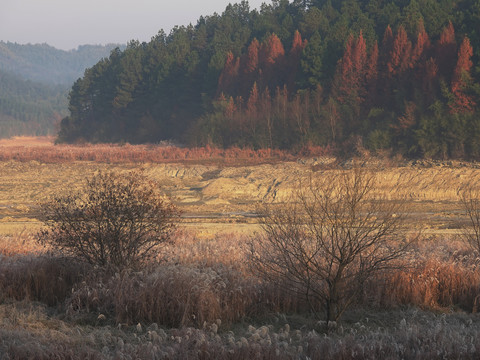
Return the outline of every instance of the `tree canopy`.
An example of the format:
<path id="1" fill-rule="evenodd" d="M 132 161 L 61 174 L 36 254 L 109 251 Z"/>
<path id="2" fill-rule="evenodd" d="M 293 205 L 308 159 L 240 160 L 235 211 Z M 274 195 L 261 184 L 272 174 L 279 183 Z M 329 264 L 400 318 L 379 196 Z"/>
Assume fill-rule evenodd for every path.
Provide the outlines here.
<path id="1" fill-rule="evenodd" d="M 478 17 L 477 5 L 471 0 L 387 0 L 337 0 L 274 0 L 257 10 L 251 10 L 247 1 L 227 6 L 223 13 L 200 17 L 195 25 L 174 28 L 169 34 L 161 31 L 147 43 L 131 41 L 125 50 L 117 49 L 85 72 L 84 77 L 76 81 L 70 93 L 69 115 L 62 120 L 58 141 L 125 142 L 138 143 L 174 140 L 191 145 L 246 146 L 257 148 L 296 148 L 308 145 L 330 146 L 348 152 L 361 146 L 374 151 L 386 149 L 408 156 L 444 157 L 480 157 L 480 122 L 477 108 L 480 92 Z"/>

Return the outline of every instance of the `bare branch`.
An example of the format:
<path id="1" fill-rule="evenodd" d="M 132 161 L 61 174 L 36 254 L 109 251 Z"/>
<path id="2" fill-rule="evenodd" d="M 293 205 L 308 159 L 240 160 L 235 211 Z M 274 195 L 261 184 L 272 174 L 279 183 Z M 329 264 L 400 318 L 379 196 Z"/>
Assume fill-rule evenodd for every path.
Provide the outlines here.
<path id="1" fill-rule="evenodd" d="M 391 264 L 405 253 L 408 245 L 402 226 L 404 215 L 403 202 L 388 201 L 385 197 L 373 196 L 376 184 L 375 173 L 362 168 L 354 168 L 353 170 L 337 172 L 333 171 L 311 179 L 307 186 L 301 186 L 297 195 L 289 204 L 266 208 L 263 227 L 266 236 L 251 243 L 251 264 L 256 272 L 270 279 L 284 283 L 288 290 L 303 294 L 314 312 L 320 307 L 325 310 L 327 321 L 337 320 L 345 310 L 353 301 L 367 279 L 375 272 L 388 269 Z"/>

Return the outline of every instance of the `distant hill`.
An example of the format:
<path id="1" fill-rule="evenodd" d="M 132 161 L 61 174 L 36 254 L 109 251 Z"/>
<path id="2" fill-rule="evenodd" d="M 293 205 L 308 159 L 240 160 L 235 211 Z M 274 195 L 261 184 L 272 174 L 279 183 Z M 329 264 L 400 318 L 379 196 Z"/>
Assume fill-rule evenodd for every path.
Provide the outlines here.
<path id="1" fill-rule="evenodd" d="M 16 75 L 0 71 L 0 138 L 5 138 L 17 135 L 49 135 L 55 133 L 54 127 L 67 112 L 68 98 L 67 100 L 68 87 L 64 85 L 56 85 L 39 83 L 24 79 Z"/>
<path id="2" fill-rule="evenodd" d="M 71 86 L 75 80 L 82 76 L 86 68 L 91 67 L 101 59 L 110 55 L 111 50 L 121 46 L 117 44 L 101 45 L 85 45 L 69 51 L 60 50 L 46 44 L 33 44 L 22 45 L 15 43 L 1 41 L 0 44 L 0 70 L 18 75 L 25 79 L 40 82 L 66 85 Z"/>
<path id="3" fill-rule="evenodd" d="M 0 42 L 0 138 L 4 138 L 19 135 L 47 135 L 55 133 L 55 126 L 68 112 L 68 92 L 75 80 L 82 76 L 87 68 L 91 67 L 101 59 L 109 56 L 111 50 L 118 46 L 113 44 L 104 46 L 94 45 L 81 46 L 75 50 L 67 51 L 59 50 L 46 44 L 36 45 L 23 45 L 7 42 Z"/>

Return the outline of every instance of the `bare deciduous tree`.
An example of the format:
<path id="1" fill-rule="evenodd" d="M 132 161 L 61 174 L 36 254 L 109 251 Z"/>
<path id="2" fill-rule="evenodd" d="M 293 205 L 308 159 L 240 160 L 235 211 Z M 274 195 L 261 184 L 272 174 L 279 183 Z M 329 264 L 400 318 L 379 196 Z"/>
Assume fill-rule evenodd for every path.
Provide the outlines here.
<path id="1" fill-rule="evenodd" d="M 163 196 L 155 184 L 137 172 L 123 174 L 112 172 L 101 172 L 86 180 L 85 186 L 82 190 L 65 195 L 55 197 L 42 206 L 42 213 L 46 228 L 38 234 L 38 240 L 43 244 L 49 245 L 65 254 L 76 256 L 96 265 L 110 265 L 118 267 L 132 267 L 140 265 L 158 254 L 161 245 L 170 239 L 179 214 L 175 206 Z"/>
<path id="2" fill-rule="evenodd" d="M 480 191 L 472 186 L 467 186 L 459 191 L 460 201 L 467 216 L 468 220 L 468 224 L 462 228 L 462 234 L 464 239 L 471 247 L 474 251 L 480 252 Z"/>
<path id="3" fill-rule="evenodd" d="M 385 197 L 375 196 L 376 173 L 359 168 L 351 170 L 321 175 L 311 180 L 309 185 L 301 187 L 294 201 L 285 206 L 278 207 L 269 206 L 265 211 L 263 227 L 265 236 L 251 243 L 251 262 L 254 270 L 272 280 L 279 280 L 287 286 L 287 290 L 301 293 L 311 305 L 313 311 L 318 312 L 320 303 L 325 313 L 327 322 L 337 321 L 348 307 L 355 299 L 367 279 L 377 272 L 398 266 L 395 261 L 405 253 L 409 243 L 402 228 L 404 214 L 402 201 L 387 201 Z"/>

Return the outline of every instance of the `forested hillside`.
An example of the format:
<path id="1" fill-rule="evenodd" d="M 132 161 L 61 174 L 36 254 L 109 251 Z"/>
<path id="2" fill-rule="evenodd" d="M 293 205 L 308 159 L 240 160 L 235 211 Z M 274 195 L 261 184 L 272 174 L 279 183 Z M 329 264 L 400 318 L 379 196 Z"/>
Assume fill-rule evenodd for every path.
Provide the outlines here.
<path id="1" fill-rule="evenodd" d="M 70 93 L 69 116 L 62 120 L 58 141 L 126 142 L 139 143 L 171 139 L 192 145 L 211 144 L 224 147 L 243 146 L 258 148 L 298 148 L 309 145 L 329 146 L 345 153 L 365 148 L 374 151 L 385 149 L 408 156 L 441 157 L 480 157 L 480 122 L 478 107 L 480 93 L 479 42 L 480 6 L 476 0 L 323 0 L 301 1 L 275 0 L 258 10 L 251 10 L 247 2 L 228 6 L 222 14 L 200 17 L 196 25 L 175 28 L 168 35 L 161 31 L 148 43 L 131 42 L 124 51 L 118 49 L 91 68 L 74 85 Z"/>
<path id="2" fill-rule="evenodd" d="M 62 84 L 67 86 L 71 86 L 75 80 L 82 76 L 86 68 L 90 67 L 97 63 L 101 58 L 109 56 L 111 50 L 118 46 L 113 44 L 107 45 L 88 45 L 80 46 L 74 50 L 66 51 L 57 49 L 46 44 L 31 44 L 23 45 L 15 43 L 0 41 L 0 70 L 6 72 L 18 75 L 25 79 L 50 84 Z"/>
<path id="3" fill-rule="evenodd" d="M 44 135 L 53 134 L 59 130 L 54 128 L 68 113 L 68 90 L 77 79 L 83 75 L 85 69 L 93 65 L 103 57 L 108 57 L 115 45 L 101 46 L 81 46 L 77 50 L 67 51 L 59 50 L 45 44 L 39 45 L 22 45 L 11 43 L 0 42 L 0 138 L 4 138 L 19 135 Z"/>
<path id="4" fill-rule="evenodd" d="M 53 135 L 55 132 L 55 123 L 58 127 L 59 122 L 67 113 L 67 107 L 68 101 L 67 97 L 68 89 L 64 86 L 43 84 L 25 80 L 17 76 L 0 71 L 0 138 L 6 138 L 17 135 Z"/>

